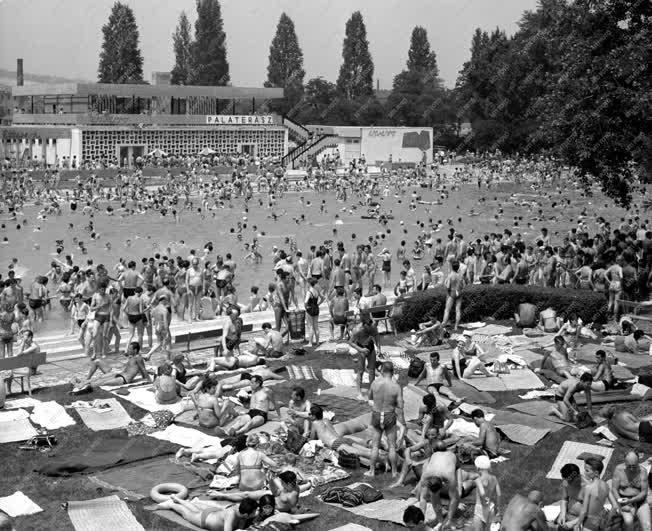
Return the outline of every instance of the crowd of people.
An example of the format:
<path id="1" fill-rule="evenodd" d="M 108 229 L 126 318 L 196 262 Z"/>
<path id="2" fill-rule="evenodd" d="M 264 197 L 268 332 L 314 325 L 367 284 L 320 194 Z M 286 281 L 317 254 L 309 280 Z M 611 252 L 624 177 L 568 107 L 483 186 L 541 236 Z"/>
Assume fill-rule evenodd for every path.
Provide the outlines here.
<path id="1" fill-rule="evenodd" d="M 419 479 L 415 492 L 419 503 L 404 512 L 407 527 L 424 526 L 427 505 L 431 503 L 440 522 L 449 526 L 461 497 L 475 496 L 474 529 L 481 530 L 502 519 L 504 530 L 542 529 L 541 492 L 513 498 L 500 516 L 501 490 L 489 460 L 500 455 L 500 436 L 480 408 L 470 413 L 480 435 L 463 441 L 449 433 L 453 410 L 465 400 L 451 390 L 451 378 L 492 376 L 484 362 L 482 346 L 463 334 L 457 338 L 451 372 L 434 352 L 416 378 L 427 382 L 427 392 L 416 424 L 404 418 L 402 392 L 391 363 L 377 363 L 378 330 L 373 309 L 387 305 L 387 295 L 409 297 L 428 288 L 445 288 L 447 296 L 443 317 L 423 323 L 410 340 L 415 346 L 438 345 L 460 328 L 464 287 L 473 284 L 513 284 L 604 291 L 611 314 L 618 319 L 624 301 L 649 299 L 652 232 L 640 212 L 619 220 L 607 220 L 583 210 L 566 234 L 551 233 L 545 228 L 526 237 L 519 231 L 556 220 L 569 204 L 562 196 L 562 169 L 551 160 L 480 159 L 444 175 L 423 166 L 370 177 L 362 160 L 337 173 L 331 160 L 307 169 L 305 178 L 292 183 L 273 160 L 190 160 L 179 177 L 169 172 L 152 186 L 139 171 L 118 174 L 113 184 L 93 178 L 62 188 L 58 172 L 50 173 L 42 183 L 32 180 L 27 170 L 6 173 L 2 183 L 3 223 L 27 225 L 78 210 L 87 217 L 89 240 L 99 240 L 94 214 L 126 217 L 147 213 L 172 217 L 179 224 L 189 211 L 208 218 L 240 201 L 248 208 L 269 209 L 272 220 L 287 189 L 334 193 L 342 204 L 367 214 L 374 228 L 365 241 L 347 243 L 338 238 L 337 228 L 323 240 L 301 245 L 293 238 L 265 253 L 260 245 L 256 226 L 252 242 L 245 242 L 247 216 L 230 231 L 246 250 L 244 261 L 268 266 L 269 284 L 250 286 L 247 294 L 239 293 L 238 273 L 249 264 L 237 263 L 230 252 L 218 253 L 219 245 L 209 242 L 199 249 L 163 247 L 153 255 L 125 257 L 108 266 L 95 264 L 83 242 L 74 242 L 81 253 L 68 252 L 62 239 L 49 269 L 30 281 L 20 276 L 18 258 L 0 278 L 0 356 L 10 356 L 39 349 L 34 339 L 49 311 L 64 314 L 68 331 L 82 343 L 90 367 L 86 378 L 74 382 L 74 393 L 85 393 L 101 385 L 125 385 L 139 378 L 153 382 L 156 402 L 167 405 L 184 397 L 188 409 L 196 409 L 200 425 L 231 440 L 216 453 L 192 454 L 194 460 L 233 455 L 240 472 L 240 496 L 212 492 L 212 498 L 240 504 L 221 511 L 173 498 L 161 505 L 204 529 L 245 528 L 256 514 L 295 513 L 302 485 L 294 472 L 280 471 L 266 489 L 264 466 L 277 471 L 277 465 L 257 449 L 260 440 L 248 431 L 263 426 L 274 412 L 280 416 L 303 438 L 316 440 L 336 453 L 353 455 L 366 462 L 373 478 L 379 466 L 390 471 L 398 486 L 413 472 Z M 321 344 L 319 321 L 326 301 L 331 339 L 346 343 L 354 359 L 359 397 L 371 401 L 371 418 L 333 424 L 300 386 L 283 412 L 267 382 L 282 378 L 264 363 L 287 354 L 290 311 L 304 310 L 310 344 Z M 424 205 L 419 189 L 438 198 L 427 206 L 446 201 L 451 190 L 473 182 L 489 191 L 506 173 L 510 180 L 531 182 L 532 195 L 514 194 L 509 199 L 531 214 L 508 221 L 498 207 L 493 219 L 502 230 L 469 236 L 459 230 L 463 217 L 479 214 L 473 209 L 456 219 L 436 220 L 436 215 L 420 223 L 415 232 L 401 225 L 405 239 L 393 250 L 388 243 L 394 213 L 381 210 L 380 199 L 394 193 L 411 211 Z M 601 478 L 602 462 L 587 460 L 582 485 L 577 483 L 581 471 L 565 467 L 560 527 L 597 530 L 605 499 L 621 510 L 628 530 L 635 518 L 648 530 L 647 481 L 639 481 L 640 464 L 630 454 L 615 472 L 611 490 Z M 592 413 L 591 393 L 606 391 L 613 385 L 612 361 L 599 349 L 591 372 L 576 373 L 572 356 L 583 325 L 574 315 L 560 316 L 521 307 L 515 309 L 521 325 L 556 332 L 554 349 L 545 356 L 541 370 L 552 370 L 562 381 L 556 391 L 554 413 L 566 421 L 575 421 L 581 412 L 574 397 L 585 393 L 588 413 Z M 217 356 L 205 371 L 194 372 L 182 355 L 172 352 L 170 327 L 174 319 L 191 322 L 225 317 Z M 242 312 L 274 311 L 251 350 L 240 351 L 243 325 Z M 652 437 L 651 421 L 610 411 L 625 437 L 639 441 Z M 123 327 L 129 331 L 123 368 L 112 372 L 105 357 L 121 349 Z M 454 447 L 463 444 L 474 457 L 476 472 L 461 469 Z M 644 336 L 626 329 L 621 347 L 643 351 Z M 214 161 L 234 166 L 231 180 L 214 179 L 210 171 Z M 153 379 L 145 364 L 158 350 L 165 354 Z M 365 445 L 349 437 L 371 425 L 374 435 Z M 235 411 L 228 393 L 236 393 L 248 407 L 244 415 Z M 28 219 L 22 209 L 32 202 L 41 209 L 37 220 Z M 306 207 L 325 209 L 325 204 L 302 195 L 299 200 Z M 218 380 L 215 371 L 244 369 L 238 376 Z M 446 517 L 442 514 L 441 497 L 450 499 Z M 243 168 L 251 163 L 261 163 L 253 175 Z M 365 372 L 369 379 L 368 395 L 362 391 Z M 491 199 L 484 197 L 477 208 L 486 208 Z M 553 214 L 548 214 L 545 202 L 552 202 Z M 358 314 L 352 327 L 351 312 Z"/>

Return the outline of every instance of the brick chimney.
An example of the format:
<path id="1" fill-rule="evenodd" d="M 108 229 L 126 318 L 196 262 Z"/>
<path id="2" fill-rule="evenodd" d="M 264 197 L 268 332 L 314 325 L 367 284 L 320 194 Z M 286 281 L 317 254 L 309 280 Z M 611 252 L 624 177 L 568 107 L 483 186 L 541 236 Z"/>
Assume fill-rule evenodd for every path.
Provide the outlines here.
<path id="1" fill-rule="evenodd" d="M 23 86 L 24 84 L 23 62 L 23 58 L 18 58 L 17 61 L 17 72 L 16 74 L 17 78 L 16 80 L 17 86 Z"/>

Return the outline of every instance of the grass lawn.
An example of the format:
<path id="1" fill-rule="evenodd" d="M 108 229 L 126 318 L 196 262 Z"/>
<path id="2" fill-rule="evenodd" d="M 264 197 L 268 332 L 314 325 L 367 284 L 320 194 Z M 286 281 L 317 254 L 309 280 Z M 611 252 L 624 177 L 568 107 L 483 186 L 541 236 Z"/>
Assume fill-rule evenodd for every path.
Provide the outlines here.
<path id="1" fill-rule="evenodd" d="M 57 449 L 47 453 L 18 450 L 19 443 L 0 444 L 0 461 L 3 465 L 0 480 L 0 496 L 8 496 L 19 489 L 45 510 L 34 516 L 21 517 L 17 521 L 17 529 L 72 529 L 71 522 L 61 504 L 65 501 L 91 499 L 109 495 L 113 492 L 98 487 L 83 475 L 66 478 L 50 478 L 38 474 L 33 471 L 47 462 L 51 455 L 56 455 Z M 591 443 L 597 442 L 590 429 L 580 430 L 565 428 L 547 436 L 535 446 L 527 447 L 505 442 L 505 447 L 512 451 L 509 460 L 494 466 L 494 473 L 498 476 L 503 493 L 503 507 L 516 493 L 535 488 L 544 492 L 545 502 L 550 503 L 559 499 L 559 483 L 545 478 L 563 442 L 569 440 Z M 307 512 L 319 512 L 322 516 L 299 527 L 304 531 L 315 531 L 334 528 L 352 522 L 367 526 L 375 530 L 392 530 L 401 528 L 397 525 L 358 517 L 349 512 L 322 503 L 313 495 L 301 499 L 301 510 Z M 70 410 L 78 425 L 55 431 L 59 448 L 77 447 L 81 453 L 91 450 L 94 441 L 108 436 L 111 432 L 91 432 L 80 420 L 75 411 Z M 320 386 L 323 390 L 329 385 L 317 380 L 289 381 L 274 387 L 277 400 L 284 405 L 288 402 L 293 385 L 300 385 L 305 388 L 307 396 L 320 403 L 328 402 L 325 395 L 315 400 L 314 394 Z M 306 356 L 297 358 L 290 363 L 310 365 L 314 368 L 352 368 L 350 359 L 309 351 Z M 127 503 L 138 520 L 146 529 L 156 530 L 179 529 L 176 525 L 143 509 L 149 500 Z M 64 406 L 78 399 L 67 394 L 71 386 L 60 386 L 55 388 L 37 390 L 33 396 L 41 401 L 55 400 Z M 518 395 L 521 391 L 493 394 L 497 401 L 492 407 L 497 409 L 519 401 Z M 609 478 L 615 465 L 621 461 L 628 448 L 617 444 L 604 477 Z M 315 489 L 315 495 L 330 487 L 362 480 L 362 474 L 366 469 L 352 472 L 352 478 Z M 120 400 L 132 418 L 140 419 L 146 412 L 127 401 Z M 382 475 L 371 483 L 381 489 L 391 482 L 389 475 Z M 114 396 L 102 391 L 97 391 L 92 394 L 78 397 L 82 400 Z M 471 512 L 475 499 L 471 497 L 463 501 L 469 508 L 465 513 Z M 630 405 L 640 414 L 645 404 L 635 403 Z M 279 361 L 269 363 L 272 368 L 284 365 Z M 145 437 L 155 445 L 156 439 Z M 416 484 L 413 476 L 409 486 Z M 347 420 L 339 416 L 335 421 Z M 384 342 L 390 341 L 387 335 Z"/>

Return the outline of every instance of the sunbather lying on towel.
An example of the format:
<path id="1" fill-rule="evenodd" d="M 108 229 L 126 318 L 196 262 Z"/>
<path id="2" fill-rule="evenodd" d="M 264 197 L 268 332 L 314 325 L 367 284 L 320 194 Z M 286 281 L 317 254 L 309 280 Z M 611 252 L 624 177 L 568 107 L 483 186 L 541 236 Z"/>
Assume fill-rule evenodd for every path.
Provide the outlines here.
<path id="1" fill-rule="evenodd" d="M 590 373 L 585 373 L 578 379 L 572 377 L 565 380 L 556 388 L 554 397 L 555 405 L 552 409 L 551 413 L 566 422 L 574 422 L 579 412 L 579 407 L 574 398 L 577 393 L 584 392 L 586 397 L 587 408 L 589 415 L 592 415 L 591 387 L 594 379 Z"/>
<path id="2" fill-rule="evenodd" d="M 198 412 L 199 425 L 205 428 L 211 429 L 223 426 L 238 415 L 234 409 L 234 405 L 231 400 L 222 398 L 216 396 L 217 380 L 213 375 L 205 374 L 202 380 L 199 389 L 189 395 L 192 400 L 194 405 Z"/>
<path id="3" fill-rule="evenodd" d="M 270 488 L 247 492 L 225 493 L 212 490 L 208 490 L 208 494 L 212 499 L 237 502 L 247 498 L 257 500 L 263 496 L 270 494 L 274 496 L 277 510 L 281 512 L 292 513 L 296 513 L 299 496 L 301 490 L 297 483 L 297 477 L 295 473 L 291 471 L 283 471 L 270 482 Z M 311 487 L 307 483 L 303 490 L 307 490 Z"/>
<path id="4" fill-rule="evenodd" d="M 323 419 L 323 410 L 319 405 L 313 404 L 310 409 L 310 418 L 312 422 L 310 435 L 310 439 L 319 439 L 326 447 L 335 451 L 341 451 L 369 459 L 371 456 L 371 450 L 367 447 L 360 444 L 351 439 L 345 438 L 346 435 L 351 435 L 366 430 L 369 426 L 369 422 L 349 423 L 340 423 L 335 426 L 327 419 Z M 387 453 L 381 452 L 379 456 L 379 461 L 386 467 L 388 466 L 387 457 Z"/>
<path id="5" fill-rule="evenodd" d="M 108 386 L 116 386 L 125 385 L 133 382 L 138 375 L 141 375 L 146 382 L 151 382 L 151 378 L 147 371 L 142 357 L 140 354 L 140 345 L 136 342 L 131 342 L 125 354 L 127 360 L 123 368 L 115 374 L 106 374 L 108 371 L 102 360 L 90 360 L 91 369 L 88 377 L 86 381 L 73 380 L 74 387 L 72 393 L 77 394 L 84 392 L 89 392 L 93 389 L 103 385 Z M 98 368 L 106 375 L 93 382 L 90 380 Z"/>
<path id="6" fill-rule="evenodd" d="M 427 431 L 425 439 L 405 450 L 403 455 L 404 459 L 402 469 L 399 478 L 388 488 L 395 488 L 403 485 L 410 471 L 414 471 L 416 478 L 420 479 L 423 469 L 423 465 L 430 459 L 436 448 L 440 448 L 441 441 L 440 436 L 440 430 L 436 428 L 432 428 Z M 461 498 L 465 497 L 472 491 L 475 486 L 475 480 L 479 474 L 458 469 L 457 471 L 458 475 L 458 492 Z"/>
<path id="7" fill-rule="evenodd" d="M 207 447 L 199 449 L 195 448 L 180 448 L 175 456 L 178 459 L 185 456 L 190 456 L 192 462 L 199 460 L 207 460 L 216 459 L 219 461 L 231 454 L 238 453 L 246 448 L 246 438 L 244 435 L 221 441 L 223 446 L 215 447 Z"/>
<path id="8" fill-rule="evenodd" d="M 262 365 L 265 363 L 265 359 L 257 355 L 249 353 L 243 353 L 238 356 L 231 354 L 225 355 L 227 356 L 213 358 L 209 364 L 208 371 L 212 372 L 220 370 L 237 370 L 237 369 L 254 367 L 258 365 Z"/>
<path id="9" fill-rule="evenodd" d="M 219 385 L 218 392 L 227 391 L 237 389 L 242 389 L 250 387 L 250 383 L 253 376 L 259 376 L 263 381 L 268 380 L 282 380 L 285 378 L 266 367 L 260 366 L 253 369 L 252 371 L 220 380 Z"/>
<path id="10" fill-rule="evenodd" d="M 600 409 L 600 415 L 611 420 L 610 424 L 618 435 L 631 440 L 652 443 L 652 415 L 644 417 L 639 417 L 628 411 L 623 410 L 617 411 L 614 405 Z"/>
<path id="11" fill-rule="evenodd" d="M 172 510 L 180 515 L 186 520 L 194 525 L 206 530 L 213 531 L 222 531 L 242 529 L 246 529 L 251 521 L 255 516 L 258 505 L 255 500 L 248 498 L 243 499 L 238 506 L 232 506 L 225 509 L 220 508 L 210 509 L 201 509 L 196 505 L 188 501 L 179 499 L 176 495 L 172 495 L 170 500 L 167 500 L 158 504 L 158 508 Z"/>
<path id="12" fill-rule="evenodd" d="M 263 378 L 258 375 L 253 375 L 250 380 L 252 392 L 250 398 L 250 408 L 248 412 L 237 417 L 233 425 L 228 430 L 228 435 L 237 435 L 247 433 L 250 429 L 259 427 L 266 423 L 268 419 L 269 412 L 275 410 L 280 418 L 280 413 L 270 388 L 263 388 Z M 219 396 L 220 391 L 219 386 L 216 395 Z"/>
<path id="13" fill-rule="evenodd" d="M 554 350 L 548 351 L 547 349 L 541 362 L 541 369 L 551 369 L 559 375 L 565 378 L 572 378 L 571 369 L 571 363 L 568 357 L 568 352 L 566 342 L 563 336 L 554 336 Z"/>

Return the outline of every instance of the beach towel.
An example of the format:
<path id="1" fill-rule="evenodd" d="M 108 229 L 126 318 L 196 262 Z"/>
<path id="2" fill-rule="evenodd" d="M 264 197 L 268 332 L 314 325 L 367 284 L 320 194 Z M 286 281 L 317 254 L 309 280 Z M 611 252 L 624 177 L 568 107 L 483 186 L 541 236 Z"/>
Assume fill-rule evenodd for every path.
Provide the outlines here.
<path id="1" fill-rule="evenodd" d="M 27 417 L 25 417 L 0 423 L 0 444 L 5 443 L 23 441 L 28 440 L 37 435 L 37 431 L 36 430 Z"/>
<path id="2" fill-rule="evenodd" d="M 356 515 L 376 520 L 392 522 L 402 526 L 403 524 L 403 514 L 406 508 L 411 505 L 418 505 L 416 498 L 410 498 L 405 500 L 395 499 L 382 499 L 372 503 L 364 504 L 354 507 L 345 507 L 339 504 L 329 504 L 337 507 L 342 508 Z M 435 519 L 434 511 L 429 503 L 426 514 L 426 521 L 431 521 Z"/>
<path id="3" fill-rule="evenodd" d="M 21 491 L 17 491 L 12 495 L 0 498 L 0 509 L 13 518 L 20 516 L 35 514 L 43 511 L 44 510 L 35 503 Z"/>
<path id="4" fill-rule="evenodd" d="M 119 490 L 124 489 L 136 494 L 141 498 L 148 497 L 152 488 L 160 483 L 179 483 L 190 489 L 194 489 L 211 484 L 209 479 L 203 479 L 191 470 L 177 463 L 175 458 L 171 456 L 163 456 L 97 473 L 93 477 L 108 485 L 115 487 Z"/>
<path id="5" fill-rule="evenodd" d="M 94 431 L 98 431 L 124 428 L 133 421 L 121 404 L 115 399 L 99 399 L 94 401 L 93 404 L 86 402 L 87 406 L 81 406 L 82 401 L 77 401 L 78 406 L 74 408 L 77 413 L 88 428 Z M 109 406 L 105 408 L 99 407 L 103 405 Z"/>
<path id="6" fill-rule="evenodd" d="M 465 398 L 465 402 L 476 404 L 492 404 L 496 402 L 495 398 L 488 392 L 478 390 L 472 386 L 458 379 L 453 379 L 451 387 L 456 396 Z"/>
<path id="7" fill-rule="evenodd" d="M 604 468 L 603 475 L 607 468 L 611 457 L 613 453 L 613 448 L 608 448 L 603 446 L 569 441 L 565 441 L 554 462 L 550 470 L 546 476 L 549 479 L 562 479 L 561 474 L 561 467 L 568 463 L 575 463 L 582 471 L 585 463 L 578 458 L 584 452 L 597 455 L 604 457 L 603 462 Z"/>
<path id="8" fill-rule="evenodd" d="M 523 413 L 548 420 L 551 422 L 567 425 L 572 425 L 551 414 L 551 411 L 553 406 L 553 402 L 538 400 L 534 400 L 528 402 L 520 403 L 507 406 L 507 408 Z"/>
<path id="9" fill-rule="evenodd" d="M 22 409 L 15 409 L 8 411 L 0 411 L 0 423 L 12 422 L 18 420 L 26 419 L 29 418 L 29 414 L 26 410 Z"/>
<path id="10" fill-rule="evenodd" d="M 533 427 L 517 424 L 502 424 L 495 427 L 504 434 L 506 438 L 515 443 L 529 446 L 533 446 L 546 436 L 550 431 L 549 429 L 541 428 L 531 428 Z"/>
<path id="11" fill-rule="evenodd" d="M 478 437 L 479 433 L 479 428 L 473 423 L 460 418 L 453 419 L 453 421 L 448 431 L 453 434 L 459 437 Z"/>
<path id="12" fill-rule="evenodd" d="M 474 334 L 480 334 L 484 335 L 491 336 L 503 335 L 512 331 L 512 327 L 494 324 L 490 324 L 485 326 L 474 329 Z"/>
<path id="13" fill-rule="evenodd" d="M 211 446 L 220 447 L 222 438 L 206 435 L 200 431 L 190 428 L 171 424 L 164 430 L 148 434 L 148 436 L 161 440 L 167 441 L 189 448 L 194 448 L 199 449 Z"/>
<path id="14" fill-rule="evenodd" d="M 290 379 L 296 380 L 305 379 L 317 379 L 313 368 L 305 365 L 288 365 L 287 368 Z"/>
<path id="15" fill-rule="evenodd" d="M 157 404 L 154 393 L 151 387 L 147 386 L 148 387 L 138 387 L 128 389 L 128 394 L 124 395 L 119 395 L 121 398 L 131 402 L 145 410 L 150 411 L 170 410 L 175 415 L 182 413 L 186 408 L 186 403 L 190 400 L 187 398 L 181 399 L 180 401 L 172 404 Z"/>
<path id="16" fill-rule="evenodd" d="M 49 430 L 53 430 L 77 424 L 75 420 L 67 414 L 63 406 L 54 401 L 49 401 L 47 402 L 40 402 L 35 406 L 30 418 L 33 423 L 38 424 L 42 427 Z"/>
<path id="17" fill-rule="evenodd" d="M 319 396 L 315 396 L 312 402 L 317 405 L 319 405 L 326 411 L 332 411 L 337 422 L 350 419 L 358 416 L 363 412 L 369 411 L 371 408 L 367 401 L 361 401 L 350 397 L 335 395 L 330 395 L 323 393 Z"/>
<path id="18" fill-rule="evenodd" d="M 125 503 L 116 496 L 112 495 L 107 497 L 84 501 L 69 501 L 67 507 L 69 517 L 76 531 L 105 531 L 109 529 L 113 529 L 123 531 L 144 531 L 143 526 L 139 524 Z"/>
<path id="19" fill-rule="evenodd" d="M 492 422 L 497 426 L 511 424 L 517 424 L 539 429 L 547 429 L 554 433 L 571 425 L 554 422 L 545 418 L 526 414 L 510 410 L 490 410 L 495 416 Z"/>
<path id="20" fill-rule="evenodd" d="M 24 397 L 26 398 L 21 398 L 9 400 L 6 401 L 4 408 L 7 409 L 22 408 L 26 408 L 33 407 L 40 403 L 40 401 L 29 397 Z"/>
<path id="21" fill-rule="evenodd" d="M 529 369 L 516 369 L 507 374 L 501 374 L 492 377 L 480 376 L 475 376 L 471 378 L 464 378 L 463 381 L 481 391 L 493 391 L 497 392 L 524 389 L 534 389 L 546 387 L 540 379 L 534 372 Z"/>
<path id="22" fill-rule="evenodd" d="M 56 455 L 48 458 L 45 465 L 36 470 L 40 474 L 55 477 L 62 477 L 84 473 L 92 473 L 164 455 L 175 454 L 179 446 L 162 441 L 146 437 L 129 438 L 126 434 L 122 436 L 115 435 L 109 436 L 103 434 L 89 440 L 83 451 L 76 447 L 68 446 L 58 447 Z"/>
<path id="23" fill-rule="evenodd" d="M 357 400 L 358 392 L 357 387 L 345 386 L 336 386 L 324 390 L 320 390 L 317 396 L 325 395 L 326 396 L 334 396 L 353 400 Z M 358 401 L 358 405 L 362 402 Z"/>
<path id="24" fill-rule="evenodd" d="M 139 387 L 146 387 L 151 386 L 151 383 L 143 380 L 137 380 L 130 383 L 112 386 L 103 385 L 99 387 L 103 390 L 111 392 L 120 389 L 125 389 Z"/>
<path id="25" fill-rule="evenodd" d="M 357 377 L 353 369 L 322 369 L 322 379 L 335 387 L 340 386 L 355 387 L 357 384 Z M 363 376 L 363 381 L 368 383 L 369 379 L 367 371 Z"/>

